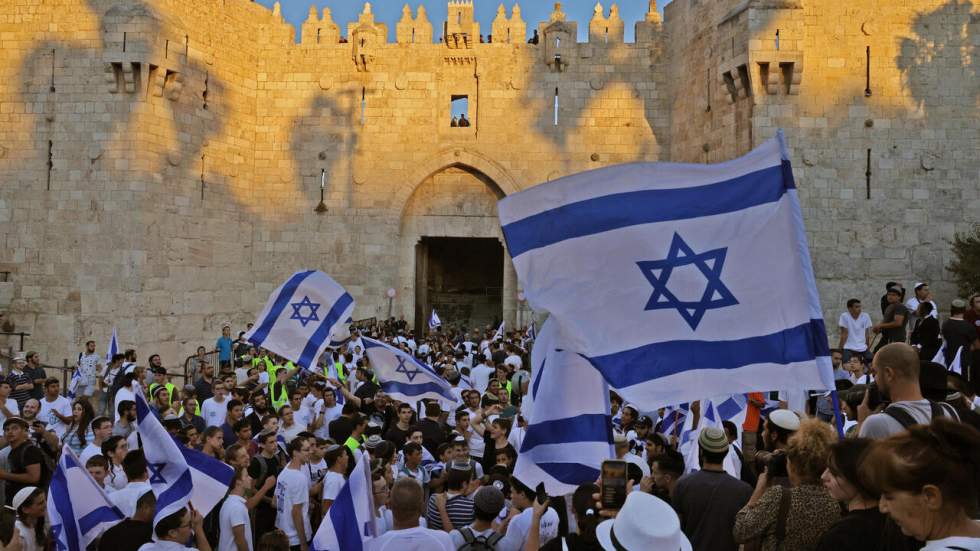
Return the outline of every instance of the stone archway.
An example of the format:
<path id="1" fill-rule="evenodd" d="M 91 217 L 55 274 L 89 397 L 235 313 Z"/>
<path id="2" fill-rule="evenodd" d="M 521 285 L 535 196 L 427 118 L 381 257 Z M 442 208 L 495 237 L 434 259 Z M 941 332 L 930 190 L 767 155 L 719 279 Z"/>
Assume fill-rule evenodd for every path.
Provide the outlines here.
<path id="1" fill-rule="evenodd" d="M 429 299 L 438 291 L 448 314 L 459 315 L 463 318 L 444 317 L 443 322 L 449 324 L 454 322 L 484 324 L 501 317 L 512 327 L 516 317 L 517 295 L 516 275 L 504 242 L 497 215 L 496 203 L 508 192 L 517 190 L 513 182 L 508 180 L 505 189 L 482 170 L 460 161 L 451 151 L 453 161 L 436 168 L 420 166 L 417 172 L 422 177 L 414 188 L 395 197 L 396 206 L 401 204 L 398 288 L 399 292 L 399 312 L 419 330 L 423 329 L 433 302 Z M 494 283 L 486 279 L 487 265 L 465 260 L 466 255 L 460 254 L 458 262 L 444 258 L 431 263 L 428 256 L 436 250 L 451 250 L 462 245 L 462 240 L 470 240 L 470 248 L 486 251 L 495 250 L 487 241 L 497 241 L 496 251 L 501 267 L 499 281 Z M 460 308 L 451 308 L 446 304 L 448 289 L 435 289 L 431 287 L 434 281 L 441 284 L 445 280 L 458 293 L 451 302 Z M 437 266 L 441 272 L 434 280 L 427 266 Z M 486 294 L 482 301 L 476 296 L 481 290 Z M 447 249 L 449 241 L 455 243 Z"/>

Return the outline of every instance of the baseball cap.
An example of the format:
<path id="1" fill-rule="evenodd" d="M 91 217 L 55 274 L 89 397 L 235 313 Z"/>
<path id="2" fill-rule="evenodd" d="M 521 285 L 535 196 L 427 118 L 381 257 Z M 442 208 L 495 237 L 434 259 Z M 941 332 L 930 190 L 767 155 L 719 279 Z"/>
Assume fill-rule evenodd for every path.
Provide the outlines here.
<path id="1" fill-rule="evenodd" d="M 494 485 L 481 487 L 474 496 L 474 507 L 487 515 L 497 515 L 504 506 L 505 502 L 504 496 L 501 490 Z"/>

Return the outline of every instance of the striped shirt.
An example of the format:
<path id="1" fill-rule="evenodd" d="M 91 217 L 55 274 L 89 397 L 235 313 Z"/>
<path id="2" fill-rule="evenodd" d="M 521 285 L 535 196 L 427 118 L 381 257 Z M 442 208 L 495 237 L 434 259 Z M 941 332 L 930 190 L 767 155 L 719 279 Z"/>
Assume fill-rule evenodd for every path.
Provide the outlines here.
<path id="1" fill-rule="evenodd" d="M 464 527 L 470 525 L 474 519 L 474 500 L 464 495 L 458 494 L 455 495 L 447 494 L 446 510 L 454 528 Z M 436 495 L 431 495 L 428 501 L 426 516 L 427 524 L 428 529 L 443 530 L 442 518 L 436 503 Z"/>
<path id="2" fill-rule="evenodd" d="M 29 376 L 22 371 L 12 370 L 11 371 L 6 380 L 10 383 L 11 389 L 9 397 L 17 401 L 19 407 L 22 411 L 25 402 L 31 398 L 32 389 L 16 390 L 17 386 L 32 382 Z"/>

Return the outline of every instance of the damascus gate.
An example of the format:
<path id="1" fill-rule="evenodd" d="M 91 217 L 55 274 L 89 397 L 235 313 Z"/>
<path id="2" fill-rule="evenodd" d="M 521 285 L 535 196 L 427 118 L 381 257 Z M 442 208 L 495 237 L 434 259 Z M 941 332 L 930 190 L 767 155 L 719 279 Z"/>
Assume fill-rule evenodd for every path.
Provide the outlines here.
<path id="1" fill-rule="evenodd" d="M 225 321 L 244 327 L 283 278 L 301 267 L 324 270 L 346 287 L 358 302 L 354 318 L 400 316 L 419 327 L 435 307 L 444 321 L 470 324 L 521 323 L 529 319 L 497 220 L 497 200 L 539 183 L 581 171 L 635 161 L 721 162 L 743 154 L 784 128 L 788 139 L 826 319 L 834 320 L 851 294 L 876 299 L 887 281 L 929 281 L 940 305 L 953 298 L 949 238 L 980 220 L 980 87 L 976 58 L 980 37 L 980 9 L 968 0 L 674 0 L 661 12 L 652 1 L 644 20 L 624 22 L 616 5 L 597 5 L 590 21 L 572 21 L 557 3 L 546 21 L 527 21 L 511 1 L 490 21 L 475 21 L 472 0 L 450 0 L 447 21 L 433 21 L 418 5 L 406 5 L 396 25 L 379 23 L 366 3 L 356 21 L 335 21 L 329 9 L 312 8 L 299 29 L 284 21 L 280 12 L 245 0 L 3 0 L 0 11 L 0 310 L 14 330 L 32 333 L 26 345 L 52 360 L 72 357 L 87 338 L 103 342 L 116 325 L 124 342 L 176 361 L 199 344 L 211 343 Z M 633 42 L 624 41 L 626 25 L 636 28 Z"/>

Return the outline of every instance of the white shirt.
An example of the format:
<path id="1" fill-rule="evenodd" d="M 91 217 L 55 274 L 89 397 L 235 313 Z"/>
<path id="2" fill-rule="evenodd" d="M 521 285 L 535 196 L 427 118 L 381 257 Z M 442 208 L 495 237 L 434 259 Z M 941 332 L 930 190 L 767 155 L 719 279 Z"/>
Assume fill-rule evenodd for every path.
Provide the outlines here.
<path id="1" fill-rule="evenodd" d="M 520 551 L 524 548 L 531 525 L 533 513 L 532 507 L 528 507 L 510 521 L 505 537 L 497 543 L 497 551 Z M 557 513 L 550 506 L 541 518 L 539 534 L 539 545 L 543 545 L 558 535 L 558 527 L 559 521 Z"/>
<path id="2" fill-rule="evenodd" d="M 952 550 L 955 548 L 964 549 L 970 551 L 980 551 L 980 538 L 962 537 L 957 537 L 944 538 L 939 540 L 928 541 L 921 551 L 939 551 Z"/>
<path id="3" fill-rule="evenodd" d="M 62 421 L 54 412 L 56 411 L 62 415 L 72 417 L 72 406 L 71 402 L 68 398 L 59 395 L 55 400 L 49 402 L 47 396 L 43 397 L 40 401 L 40 408 L 37 419 L 47 423 L 46 429 L 56 434 L 60 440 L 68 427 Z"/>
<path id="4" fill-rule="evenodd" d="M 27 526 L 18 519 L 15 522 L 15 527 L 20 534 L 22 541 L 21 551 L 42 551 L 42 548 L 38 546 L 34 529 Z"/>
<path id="5" fill-rule="evenodd" d="M 519 355 L 509 355 L 504 359 L 504 364 L 509 365 L 514 367 L 515 371 L 520 369 L 522 365 L 522 361 Z"/>
<path id="6" fill-rule="evenodd" d="M 914 295 L 906 301 L 905 306 L 910 310 L 910 316 L 914 316 L 917 309 L 921 303 Z M 938 319 L 938 307 L 933 300 L 928 301 L 933 307 L 932 311 L 926 316 Z"/>
<path id="7" fill-rule="evenodd" d="M 8 411 L 15 416 L 19 416 L 20 413 L 17 401 L 12 398 L 7 398 L 5 404 Z M 0 427 L 7 417 L 1 411 L 0 414 Z"/>
<path id="8" fill-rule="evenodd" d="M 109 499 L 126 517 L 131 518 L 135 513 L 139 498 L 148 491 L 151 491 L 151 486 L 148 481 L 141 481 L 128 484 L 122 489 L 109 494 Z"/>
<path id="9" fill-rule="evenodd" d="M 293 523 L 292 511 L 294 505 L 302 505 L 302 515 L 304 522 L 304 531 L 306 538 L 312 539 L 313 535 L 311 528 L 309 514 L 309 485 L 308 478 L 299 470 L 287 466 L 278 477 L 275 492 L 277 511 L 275 526 L 284 532 L 289 539 L 290 546 L 301 545 L 297 529 Z"/>
<path id="10" fill-rule="evenodd" d="M 79 457 L 79 461 L 80 465 L 84 468 L 88 460 L 94 456 L 102 454 L 101 444 L 97 445 L 93 442 L 89 442 L 85 448 L 82 451 Z"/>
<path id="11" fill-rule="evenodd" d="M 341 415 L 344 406 L 340 404 L 336 404 L 331 408 L 325 408 L 322 398 L 316 402 L 314 411 L 318 412 L 323 411 L 323 424 L 315 430 L 314 435 L 318 438 L 325 439 L 329 439 L 329 433 L 328 429 L 329 423 L 337 418 Z"/>
<path id="12" fill-rule="evenodd" d="M 102 363 L 102 359 L 98 353 L 82 355 L 79 359 L 78 366 L 80 374 L 80 385 L 93 386 L 96 384 L 97 370 L 97 366 Z"/>
<path id="13" fill-rule="evenodd" d="M 449 534 L 443 531 L 432 530 L 421 526 L 402 530 L 391 530 L 379 537 L 369 541 L 366 546 L 367 551 L 455 551 L 457 548 Z"/>
<path id="14" fill-rule="evenodd" d="M 114 422 L 118 422 L 119 418 L 118 407 L 121 402 L 125 400 L 134 401 L 135 403 L 135 394 L 131 387 L 126 387 L 124 386 L 119 388 L 115 396 L 113 410 Z"/>
<path id="15" fill-rule="evenodd" d="M 307 426 L 296 421 L 288 428 L 284 426 L 280 427 L 278 434 L 282 436 L 288 445 L 300 432 L 306 431 Z M 294 414 L 294 421 L 296 420 L 295 413 Z"/>
<path id="16" fill-rule="evenodd" d="M 492 367 L 485 364 L 481 364 L 471 369 L 470 379 L 475 389 L 479 391 L 481 395 L 486 392 L 489 380 L 495 373 L 495 369 Z"/>
<path id="17" fill-rule="evenodd" d="M 152 541 L 142 545 L 137 551 L 199 551 L 195 548 L 187 547 L 179 543 L 168 541 L 164 541 Z"/>
<path id="18" fill-rule="evenodd" d="M 113 465 L 112 472 L 105 480 L 106 487 L 112 487 L 113 491 L 123 490 L 128 484 L 128 479 L 121 465 Z"/>
<path id="19" fill-rule="evenodd" d="M 863 352 L 867 350 L 866 335 L 866 330 L 872 327 L 872 322 L 869 315 L 863 311 L 855 320 L 849 312 L 845 311 L 839 316 L 838 326 L 847 330 L 848 334 L 844 347 L 845 349 L 859 352 Z"/>
<path id="20" fill-rule="evenodd" d="M 326 500 L 334 501 L 342 489 L 346 481 L 343 475 L 329 470 L 324 477 L 324 482 L 321 494 L 321 501 Z"/>
<path id="21" fill-rule="evenodd" d="M 453 543 L 455 550 L 465 545 L 465 539 L 459 529 L 454 529 L 449 533 Z M 498 532 L 492 528 L 481 531 L 474 528 L 470 525 L 465 528 L 469 528 L 472 533 L 474 538 L 478 538 L 483 537 L 488 539 Z"/>
<path id="22" fill-rule="evenodd" d="M 219 402 L 213 397 L 205 400 L 201 405 L 201 416 L 208 427 L 212 426 L 219 427 L 225 422 L 227 411 L 227 404 L 228 400 L 227 396 L 223 401 Z"/>
<path id="23" fill-rule="evenodd" d="M 316 463 L 311 462 L 304 465 L 303 469 L 302 469 L 307 476 L 311 487 L 323 480 L 328 468 L 325 460 L 322 458 Z"/>
<path id="24" fill-rule="evenodd" d="M 251 525 L 245 499 L 237 495 L 228 495 L 225 500 L 220 510 L 219 517 L 220 536 L 217 551 L 237 551 L 233 530 L 237 526 L 244 526 L 244 536 L 248 549 L 253 549 Z"/>

